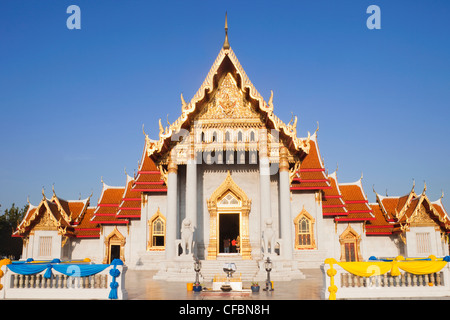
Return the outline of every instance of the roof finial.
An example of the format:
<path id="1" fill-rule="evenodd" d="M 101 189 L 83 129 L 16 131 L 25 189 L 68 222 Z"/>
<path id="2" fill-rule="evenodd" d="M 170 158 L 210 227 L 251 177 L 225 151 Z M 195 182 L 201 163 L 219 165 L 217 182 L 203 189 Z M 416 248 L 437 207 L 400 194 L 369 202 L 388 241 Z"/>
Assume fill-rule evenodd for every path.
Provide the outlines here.
<path id="1" fill-rule="evenodd" d="M 223 45 L 223 49 L 229 49 L 230 47 L 230 45 L 228 41 L 228 30 L 227 17 L 227 13 L 226 11 L 225 20 L 225 40 Z"/>

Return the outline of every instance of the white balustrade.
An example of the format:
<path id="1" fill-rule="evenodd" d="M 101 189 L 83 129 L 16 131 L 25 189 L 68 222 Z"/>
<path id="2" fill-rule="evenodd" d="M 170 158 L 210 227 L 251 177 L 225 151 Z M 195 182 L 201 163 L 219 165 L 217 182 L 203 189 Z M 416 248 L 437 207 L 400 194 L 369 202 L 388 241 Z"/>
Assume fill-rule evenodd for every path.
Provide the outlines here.
<path id="1" fill-rule="evenodd" d="M 0 299 L 68 299 L 72 300 L 81 299 L 107 299 L 111 290 L 110 285 L 113 279 L 109 272 L 114 266 L 112 265 L 101 272 L 94 275 L 80 277 L 70 276 L 60 273 L 53 268 L 51 278 L 44 278 L 45 270 L 36 274 L 26 275 L 18 274 L 13 272 L 5 265 L 0 268 L 3 272 L 3 277 L 0 278 L 0 283 L 4 286 L 0 291 Z M 117 296 L 119 300 L 127 298 L 127 293 L 125 287 L 125 274 L 128 267 L 120 265 L 115 267 L 120 271 L 120 275 L 114 279 L 118 283 Z"/>
<path id="2" fill-rule="evenodd" d="M 333 264 L 333 269 L 337 271 L 333 278 L 334 284 L 337 288 L 336 295 L 336 299 L 374 299 L 397 298 L 443 297 L 450 296 L 450 270 L 448 265 L 443 268 L 440 272 L 429 274 L 418 275 L 405 272 L 401 272 L 399 276 L 391 276 L 389 271 L 385 274 L 366 277 L 359 276 L 349 273 L 337 264 Z M 321 268 L 323 272 L 324 283 L 322 291 L 322 299 L 329 299 L 330 295 L 331 277 L 326 273 L 330 268 L 330 264 L 323 264 Z"/>

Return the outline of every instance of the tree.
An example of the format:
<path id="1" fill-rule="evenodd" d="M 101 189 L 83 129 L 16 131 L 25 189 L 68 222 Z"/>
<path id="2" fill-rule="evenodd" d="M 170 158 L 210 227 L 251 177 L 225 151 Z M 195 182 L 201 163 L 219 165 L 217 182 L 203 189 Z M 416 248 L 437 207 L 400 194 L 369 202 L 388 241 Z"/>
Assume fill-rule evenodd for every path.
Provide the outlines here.
<path id="1" fill-rule="evenodd" d="M 20 257 L 22 250 L 22 239 L 13 237 L 12 238 L 12 234 L 18 225 L 22 220 L 24 216 L 28 209 L 28 204 L 21 209 L 13 203 L 10 209 L 6 209 L 3 215 L 0 215 L 0 257 L 5 256 L 12 256 L 16 259 Z"/>

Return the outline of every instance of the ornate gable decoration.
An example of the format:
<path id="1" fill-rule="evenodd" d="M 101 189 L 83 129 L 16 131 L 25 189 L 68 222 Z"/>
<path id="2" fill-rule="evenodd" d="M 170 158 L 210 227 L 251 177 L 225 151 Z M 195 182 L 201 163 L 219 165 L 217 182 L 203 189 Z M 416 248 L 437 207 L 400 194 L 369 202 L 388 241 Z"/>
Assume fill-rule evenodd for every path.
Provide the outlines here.
<path id="1" fill-rule="evenodd" d="M 47 208 L 46 209 L 36 220 L 37 223 L 36 223 L 33 229 L 36 230 L 58 230 L 58 227 L 57 222 L 53 216 Z"/>
<path id="2" fill-rule="evenodd" d="M 222 80 L 210 101 L 202 111 L 198 118 L 199 120 L 220 119 L 254 119 L 259 120 L 260 118 L 258 113 L 252 109 L 251 103 L 245 99 L 243 92 L 238 87 L 236 81 L 230 73 L 228 73 Z"/>
<path id="3" fill-rule="evenodd" d="M 220 67 L 227 57 L 230 61 L 240 78 L 241 89 L 238 88 L 234 79 L 231 75 L 226 75 L 220 91 L 216 90 L 217 92 L 215 98 L 209 102 L 214 105 L 208 105 L 206 109 L 211 110 L 204 115 L 200 109 L 202 116 L 212 119 L 216 119 L 218 117 L 235 119 L 241 117 L 261 117 L 266 118 L 266 125 L 286 135 L 292 141 L 292 148 L 303 153 L 309 153 L 310 143 L 309 144 L 310 135 L 307 139 L 298 138 L 296 126 L 297 124 L 296 117 L 290 123 L 286 124 L 282 121 L 274 114 L 273 91 L 267 104 L 249 79 L 231 48 L 222 48 L 217 57 L 206 78 L 201 86 L 190 102 L 186 102 L 181 94 L 182 114 L 178 119 L 164 127 L 159 119 L 159 140 L 151 140 L 145 132 L 147 155 L 150 156 L 167 152 L 167 141 L 172 139 L 172 135 L 178 134 L 183 127 L 188 123 L 194 113 L 199 111 L 200 106 L 207 94 L 212 94 L 215 88 L 214 81 L 214 77 L 220 73 Z M 254 110 L 249 107 L 248 102 L 242 101 L 243 94 L 243 90 L 248 91 L 248 96 L 253 100 L 257 101 L 259 110 Z"/>
<path id="4" fill-rule="evenodd" d="M 238 201 L 239 205 L 241 205 L 245 211 L 249 212 L 251 207 L 251 199 L 248 198 L 246 194 L 234 181 L 231 176 L 230 171 L 228 171 L 226 179 L 222 183 L 213 193 L 207 201 L 207 205 L 209 210 L 217 210 L 217 206 L 220 205 L 221 201 L 229 195 L 231 194 L 231 197 Z"/>
<path id="5" fill-rule="evenodd" d="M 429 213 L 427 211 L 423 205 L 420 205 L 420 208 L 417 210 L 415 212 L 407 221 L 412 226 L 437 226 L 437 223 L 431 218 Z"/>

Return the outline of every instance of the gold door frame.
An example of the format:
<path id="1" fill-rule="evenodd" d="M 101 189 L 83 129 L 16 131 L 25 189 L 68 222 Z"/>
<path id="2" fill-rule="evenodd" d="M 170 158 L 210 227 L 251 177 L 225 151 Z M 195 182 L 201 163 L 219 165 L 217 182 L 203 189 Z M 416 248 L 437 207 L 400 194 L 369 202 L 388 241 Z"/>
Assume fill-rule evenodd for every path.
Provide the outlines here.
<path id="1" fill-rule="evenodd" d="M 345 248 L 345 244 L 348 243 L 354 243 L 355 247 L 355 257 L 356 261 L 363 261 L 360 248 L 361 237 L 349 224 L 348 226 L 344 231 L 339 237 L 339 239 L 341 250 L 341 254 L 340 261 L 344 262 L 346 261 Z"/>
<path id="2" fill-rule="evenodd" d="M 105 254 L 104 258 L 103 263 L 106 264 L 110 263 L 111 251 L 111 246 L 114 245 L 119 245 L 120 247 L 120 258 L 125 264 L 125 257 L 124 255 L 125 251 L 125 247 L 126 239 L 118 230 L 116 225 L 114 229 L 107 237 L 106 236 L 104 241 L 105 247 Z"/>
<path id="3" fill-rule="evenodd" d="M 235 213 L 239 213 L 240 223 L 239 229 L 240 235 L 240 254 L 243 259 L 251 259 L 251 248 L 249 238 L 249 215 L 251 207 L 251 199 L 249 199 L 245 193 L 234 181 L 231 177 L 229 170 L 227 176 L 224 181 L 213 193 L 207 203 L 208 210 L 210 214 L 210 236 L 208 250 L 207 260 L 216 260 L 219 249 L 218 237 L 219 229 L 219 214 Z M 232 207 L 221 207 L 219 204 L 223 198 L 230 193 L 239 201 L 239 205 Z"/>

